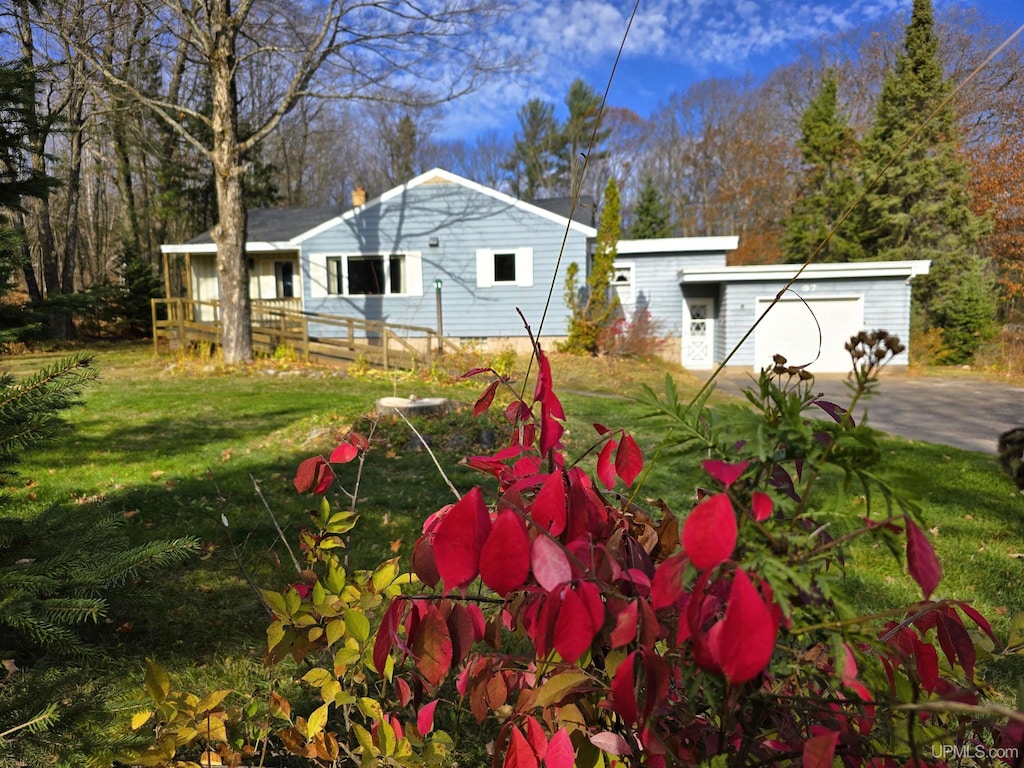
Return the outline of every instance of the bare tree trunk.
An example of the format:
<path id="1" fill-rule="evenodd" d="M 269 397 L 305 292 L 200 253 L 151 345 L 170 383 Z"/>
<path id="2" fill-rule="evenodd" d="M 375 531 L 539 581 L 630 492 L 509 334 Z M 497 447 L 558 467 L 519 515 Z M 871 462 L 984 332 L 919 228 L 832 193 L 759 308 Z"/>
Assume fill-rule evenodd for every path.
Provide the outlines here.
<path id="1" fill-rule="evenodd" d="M 21 211 L 18 215 L 18 222 L 16 228 L 21 248 L 23 273 L 31 304 L 36 305 L 42 302 L 43 296 L 40 288 L 31 256 L 26 228 L 26 215 Z"/>
<path id="2" fill-rule="evenodd" d="M 220 289 L 221 333 L 222 352 L 226 364 L 249 362 L 253 359 L 250 292 L 245 247 L 247 236 L 247 214 L 243 195 L 244 159 L 239 141 L 236 86 L 234 72 L 236 65 L 236 19 L 231 16 L 230 0 L 213 0 L 210 4 L 210 43 L 209 60 L 212 94 L 212 119 L 213 139 L 212 156 L 217 194 L 218 222 L 213 231 L 213 238 L 217 246 L 217 265 Z"/>

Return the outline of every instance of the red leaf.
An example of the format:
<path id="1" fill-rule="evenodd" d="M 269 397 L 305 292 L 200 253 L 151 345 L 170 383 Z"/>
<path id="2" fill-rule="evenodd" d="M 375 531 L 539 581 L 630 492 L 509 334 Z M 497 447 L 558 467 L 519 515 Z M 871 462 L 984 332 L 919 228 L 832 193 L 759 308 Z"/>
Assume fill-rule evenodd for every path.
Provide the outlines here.
<path id="1" fill-rule="evenodd" d="M 929 599 L 931 595 L 941 580 L 942 570 L 934 550 L 926 535 L 921 530 L 910 518 L 906 516 L 907 555 L 908 571 L 921 588 L 925 599 Z"/>
<path id="2" fill-rule="evenodd" d="M 573 768 L 575 761 L 575 753 L 568 732 L 564 729 L 560 729 L 554 734 L 549 743 L 545 759 L 546 768 Z"/>
<path id="3" fill-rule="evenodd" d="M 738 684 L 754 678 L 766 667 L 772 656 L 777 632 L 777 626 L 768 607 L 763 603 L 757 591 L 744 571 L 737 568 L 730 592 L 724 616 L 708 634 L 708 644 L 710 652 L 730 683 Z"/>
<path id="4" fill-rule="evenodd" d="M 533 541 L 531 553 L 531 562 L 534 575 L 539 585 L 548 592 L 553 592 L 572 579 L 572 570 L 571 565 L 565 552 L 559 544 L 544 535 L 538 535 Z"/>
<path id="5" fill-rule="evenodd" d="M 475 418 L 484 413 L 488 410 L 493 400 L 500 382 L 496 380 L 489 385 L 481 396 L 475 401 L 473 414 Z"/>
<path id="6" fill-rule="evenodd" d="M 598 434 L 602 436 L 609 434 L 612 430 L 601 424 L 595 422 L 593 425 Z"/>
<path id="7" fill-rule="evenodd" d="M 725 486 L 728 487 L 739 478 L 749 465 L 749 461 L 744 461 L 734 464 L 718 460 L 705 460 L 702 465 L 706 472 Z"/>
<path id="8" fill-rule="evenodd" d="M 650 594 L 650 600 L 651 608 L 656 610 L 673 605 L 685 595 L 683 577 L 686 565 L 689 561 L 685 553 L 677 552 L 658 565 L 655 572 Z"/>
<path id="9" fill-rule="evenodd" d="M 553 536 L 558 536 L 565 530 L 566 522 L 567 497 L 562 472 L 558 470 L 548 475 L 536 496 L 530 511 L 532 519 L 542 528 L 547 531 Z"/>
<path id="10" fill-rule="evenodd" d="M 726 560 L 732 553 L 735 547 L 737 535 L 737 526 L 736 517 L 729 497 L 724 492 L 707 498 L 695 507 L 686 518 L 682 535 L 684 549 L 691 562 L 700 570 L 706 570 Z"/>
<path id="11" fill-rule="evenodd" d="M 621 756 L 632 754 L 632 750 L 629 745 L 622 736 L 616 733 L 608 731 L 604 731 L 599 733 L 591 735 L 589 739 L 592 744 L 603 751 L 614 755 Z"/>
<path id="12" fill-rule="evenodd" d="M 434 535 L 433 548 L 435 564 L 444 584 L 444 593 L 467 586 L 478 574 L 480 553 L 490 531 L 491 522 L 479 487 L 473 489 L 451 508 L 438 524 Z"/>
<path id="13" fill-rule="evenodd" d="M 462 379 L 469 378 L 478 374 L 488 372 L 494 373 L 493 369 L 488 367 L 477 367 L 469 370 L 463 373 L 459 378 Z"/>
<path id="14" fill-rule="evenodd" d="M 327 462 L 319 455 L 305 460 L 299 466 L 293 481 L 294 486 L 299 493 L 310 493 L 321 494 L 327 490 L 334 478 L 333 471 Z"/>
<path id="15" fill-rule="evenodd" d="M 416 661 L 417 668 L 430 686 L 436 686 L 444 677 L 450 669 L 452 660 L 452 644 L 447 624 L 437 607 L 430 605 L 416 627 L 410 650 Z"/>
<path id="16" fill-rule="evenodd" d="M 542 727 L 538 721 L 532 716 L 526 716 L 525 719 L 527 739 L 538 759 L 543 760 L 547 750 L 548 744 L 546 736 Z"/>
<path id="17" fill-rule="evenodd" d="M 359 450 L 366 450 L 369 446 L 369 441 L 365 436 L 358 432 L 354 431 L 350 431 L 346 436 L 346 439 Z"/>
<path id="18" fill-rule="evenodd" d="M 420 735 L 423 736 L 432 731 L 434 724 L 434 712 L 439 700 L 436 699 L 420 708 L 417 714 L 417 729 Z"/>
<path id="19" fill-rule="evenodd" d="M 804 743 L 802 764 L 804 768 L 832 768 L 835 749 L 839 738 L 839 733 L 830 731 L 813 737 Z"/>
<path id="20" fill-rule="evenodd" d="M 374 667 L 379 673 L 383 674 L 388 656 L 396 636 L 397 630 L 401 622 L 404 605 L 404 601 L 396 597 L 389 605 L 376 635 L 373 654 Z"/>
<path id="21" fill-rule="evenodd" d="M 514 726 L 511 729 L 511 735 L 508 749 L 505 754 L 502 768 L 537 768 L 538 760 L 530 745 L 519 729 Z"/>
<path id="22" fill-rule="evenodd" d="M 912 635 L 915 666 L 923 688 L 930 694 L 934 691 L 939 679 L 938 654 L 933 645 L 920 641 L 916 635 Z"/>
<path id="23" fill-rule="evenodd" d="M 605 487 L 610 490 L 615 485 L 615 468 L 612 462 L 612 452 L 616 449 L 617 445 L 615 440 L 609 439 L 604 445 L 598 456 L 596 467 L 596 473 L 598 478 Z"/>
<path id="24" fill-rule="evenodd" d="M 630 601 L 625 607 L 616 614 L 616 622 L 611 634 L 610 640 L 612 648 L 618 648 L 626 645 L 636 639 L 639 624 L 638 605 L 637 601 Z"/>
<path id="25" fill-rule="evenodd" d="M 755 490 L 752 494 L 752 510 L 754 518 L 759 522 L 763 522 L 767 520 L 771 517 L 773 510 L 773 502 L 771 497 L 764 492 Z"/>
<path id="26" fill-rule="evenodd" d="M 412 699 L 412 691 L 408 683 L 400 677 L 395 677 L 394 681 L 398 695 L 399 702 L 403 707 L 408 705 Z"/>
<path id="27" fill-rule="evenodd" d="M 529 574 L 531 557 L 531 544 L 525 524 L 516 512 L 506 509 L 497 516 L 480 554 L 480 575 L 485 584 L 503 597 L 522 586 Z"/>
<path id="28" fill-rule="evenodd" d="M 623 719 L 628 726 L 638 722 L 638 712 L 635 687 L 634 670 L 634 661 L 637 655 L 634 651 L 621 662 L 616 670 L 611 686 L 612 702 L 612 707 Z"/>
<path id="29" fill-rule="evenodd" d="M 586 592 L 579 593 L 572 588 L 564 589 L 561 605 L 555 620 L 554 646 L 562 659 L 569 663 L 575 663 L 590 646 L 600 626 L 594 620 L 591 607 L 588 603 Z"/>
<path id="30" fill-rule="evenodd" d="M 643 456 L 633 437 L 624 432 L 616 454 L 615 463 L 616 472 L 627 486 L 631 485 L 642 469 L 643 463 Z"/>
<path id="31" fill-rule="evenodd" d="M 330 463 L 347 463 L 353 460 L 358 454 L 358 448 L 353 444 L 349 442 L 343 442 L 336 447 L 329 457 Z"/>
<path id="32" fill-rule="evenodd" d="M 432 588 L 439 584 L 440 578 L 436 565 L 433 550 L 433 533 L 422 535 L 415 543 L 412 556 L 412 562 L 413 570 L 423 583 Z"/>

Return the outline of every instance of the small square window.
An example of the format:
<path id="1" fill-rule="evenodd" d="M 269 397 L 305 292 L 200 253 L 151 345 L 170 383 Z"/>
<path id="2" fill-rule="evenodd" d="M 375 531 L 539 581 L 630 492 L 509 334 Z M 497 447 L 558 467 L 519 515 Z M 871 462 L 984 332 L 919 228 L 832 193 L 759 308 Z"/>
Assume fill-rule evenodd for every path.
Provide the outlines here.
<path id="1" fill-rule="evenodd" d="M 494 253 L 494 283 L 505 282 L 516 283 L 516 253 Z"/>

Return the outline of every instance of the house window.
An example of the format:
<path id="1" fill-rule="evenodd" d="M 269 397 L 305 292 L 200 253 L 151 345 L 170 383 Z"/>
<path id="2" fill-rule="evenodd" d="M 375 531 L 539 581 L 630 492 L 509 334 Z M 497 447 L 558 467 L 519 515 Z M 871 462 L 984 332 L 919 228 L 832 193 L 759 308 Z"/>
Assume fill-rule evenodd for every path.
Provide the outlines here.
<path id="1" fill-rule="evenodd" d="M 408 286 L 405 254 L 373 255 L 357 255 L 330 257 L 326 258 L 327 276 L 327 294 L 332 295 L 376 295 L 405 294 L 409 292 Z"/>
<path id="2" fill-rule="evenodd" d="M 509 286 L 528 287 L 533 285 L 533 249 L 529 247 L 494 249 L 481 248 L 476 250 L 477 287 Z"/>
<path id="3" fill-rule="evenodd" d="M 635 300 L 635 265 L 631 263 L 616 262 L 613 268 L 612 287 L 621 305 L 632 305 Z"/>
<path id="4" fill-rule="evenodd" d="M 494 283 L 504 282 L 511 283 L 516 283 L 516 255 L 513 251 L 508 253 L 495 253 L 493 257 L 494 259 Z"/>

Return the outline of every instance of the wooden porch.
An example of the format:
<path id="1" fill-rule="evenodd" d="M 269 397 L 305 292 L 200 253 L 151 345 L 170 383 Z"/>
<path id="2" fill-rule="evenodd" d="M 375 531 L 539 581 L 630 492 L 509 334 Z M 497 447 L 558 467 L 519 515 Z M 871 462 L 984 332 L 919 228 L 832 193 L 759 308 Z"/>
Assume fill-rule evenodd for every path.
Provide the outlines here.
<path id="1" fill-rule="evenodd" d="M 357 318 L 302 311 L 300 299 L 254 300 L 252 304 L 253 347 L 256 352 L 272 355 L 280 348 L 290 349 L 305 359 L 320 363 L 345 363 L 359 360 L 384 369 L 415 369 L 428 364 L 433 357 L 445 350 L 456 350 L 457 346 L 440 336 L 431 328 L 374 321 Z M 219 302 L 175 298 L 151 300 L 154 346 L 158 353 L 163 341 L 172 349 L 186 348 L 201 343 L 217 346 L 220 342 Z M 311 325 L 316 329 L 316 335 L 310 334 Z"/>

